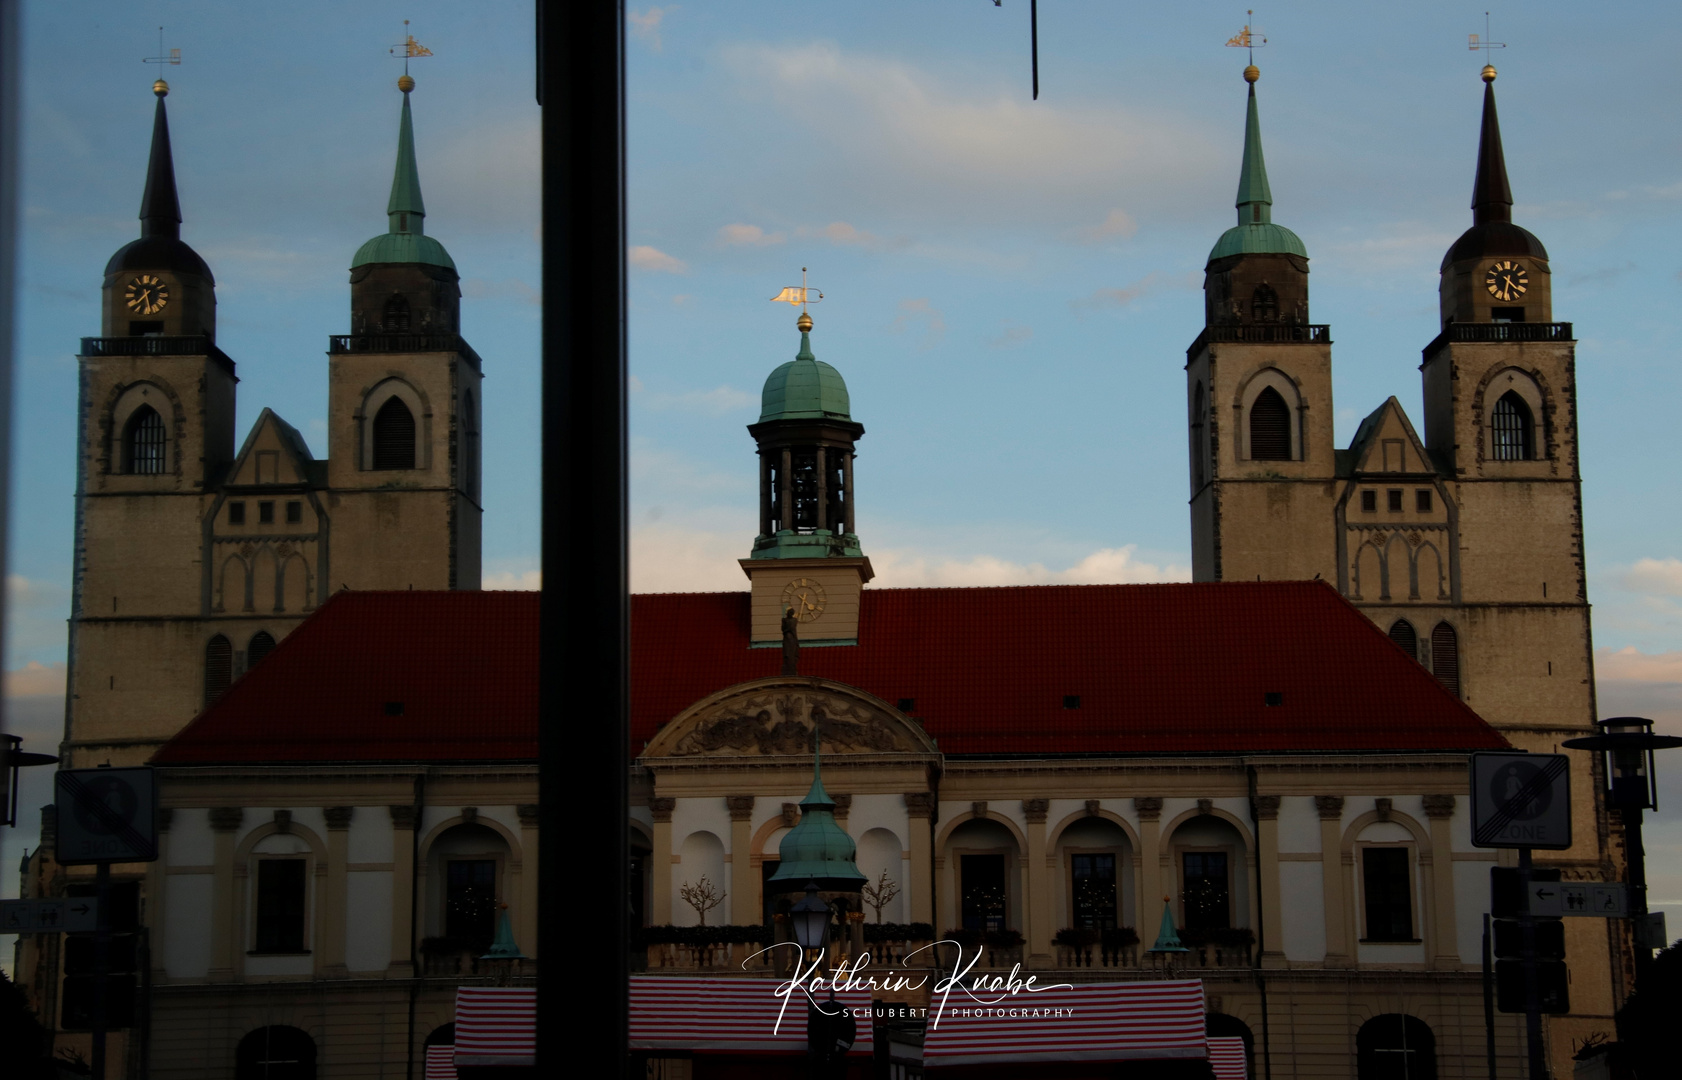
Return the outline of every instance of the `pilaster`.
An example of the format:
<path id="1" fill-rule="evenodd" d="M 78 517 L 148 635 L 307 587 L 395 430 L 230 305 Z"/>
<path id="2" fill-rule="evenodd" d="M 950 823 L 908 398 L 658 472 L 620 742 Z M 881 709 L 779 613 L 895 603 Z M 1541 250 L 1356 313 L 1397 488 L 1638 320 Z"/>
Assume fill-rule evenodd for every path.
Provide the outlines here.
<path id="1" fill-rule="evenodd" d="M 231 982 L 236 978 L 235 958 L 242 935 L 236 919 L 236 886 L 234 862 L 235 835 L 243 820 L 243 809 L 239 807 L 213 807 L 208 814 L 213 832 L 214 860 L 211 933 L 212 949 L 208 976 L 211 982 Z"/>
<path id="2" fill-rule="evenodd" d="M 1050 800 L 1043 798 L 1023 799 L 1021 803 L 1026 823 L 1025 828 L 1027 843 L 1027 885 L 1028 908 L 1024 922 L 1027 939 L 1026 962 L 1032 966 L 1050 967 L 1053 961 L 1050 950 L 1056 929 L 1051 903 L 1050 877 L 1046 857 L 1046 821 Z"/>
<path id="3" fill-rule="evenodd" d="M 1344 800 L 1342 796 L 1314 796 L 1321 823 L 1322 871 L 1326 937 L 1325 967 L 1347 967 L 1353 964 L 1354 954 L 1350 944 L 1346 917 L 1345 888 L 1348 872 L 1344 866 L 1341 839 L 1341 822 Z"/>
<path id="4" fill-rule="evenodd" d="M 390 976 L 394 978 L 413 978 L 416 974 L 413 963 L 414 943 L 414 891 L 417 887 L 414 857 L 414 831 L 416 827 L 416 807 L 410 804 L 388 806 L 392 826 L 392 899 L 391 922 L 392 930 Z"/>
<path id="5" fill-rule="evenodd" d="M 733 924 L 744 925 L 758 922 L 763 907 L 761 873 L 754 864 L 750 854 L 752 839 L 752 818 L 756 797 L 750 794 L 725 797 L 731 821 L 730 851 L 731 858 L 729 891 L 731 895 L 730 920 Z"/>
<path id="6" fill-rule="evenodd" d="M 1142 941 L 1153 940 L 1147 932 L 1152 921 L 1151 913 L 1156 912 L 1162 897 L 1160 835 L 1160 819 L 1162 808 L 1162 799 L 1158 797 L 1135 797 L 1133 801 L 1139 820 L 1139 848 L 1136 872 L 1139 894 L 1135 908 L 1139 935 Z"/>
<path id="7" fill-rule="evenodd" d="M 327 831 L 327 872 L 322 894 L 318 899 L 316 911 L 320 953 L 317 964 L 318 971 L 327 978 L 349 978 L 345 960 L 345 929 L 348 912 L 348 832 L 355 808 L 349 805 L 324 808 Z"/>
<path id="8" fill-rule="evenodd" d="M 671 820 L 676 800 L 670 797 L 651 797 L 648 802 L 653 818 L 652 830 L 651 873 L 651 907 L 650 920 L 652 925 L 669 925 L 672 921 L 672 865 L 675 855 L 672 849 L 672 833 Z"/>
<path id="9" fill-rule="evenodd" d="M 1260 901 L 1262 920 L 1263 948 L 1259 956 L 1262 967 L 1286 967 L 1283 946 L 1278 831 L 1278 815 L 1281 797 L 1277 795 L 1258 795 L 1251 799 L 1255 817 L 1257 854 L 1260 882 Z"/>
<path id="10" fill-rule="evenodd" d="M 934 916 L 932 831 L 936 797 L 930 792 L 906 793 L 904 797 L 907 809 L 910 852 L 910 892 L 908 903 L 911 921 L 934 924 Z"/>
<path id="11" fill-rule="evenodd" d="M 1430 873 L 1430 894 L 1433 899 L 1431 957 L 1431 967 L 1458 971 L 1464 964 L 1458 952 L 1458 936 L 1455 917 L 1455 896 L 1450 827 L 1457 800 L 1453 794 L 1424 796 L 1423 803 L 1429 826 L 1432 850 L 1427 864 L 1425 852 L 1419 858 L 1421 873 Z"/>
<path id="12" fill-rule="evenodd" d="M 539 873 L 539 804 L 518 804 L 516 810 L 520 827 L 520 837 L 523 854 L 523 872 L 518 888 L 513 920 L 517 944 L 527 957 L 536 958 L 540 957 L 541 935 L 537 916 Z"/>

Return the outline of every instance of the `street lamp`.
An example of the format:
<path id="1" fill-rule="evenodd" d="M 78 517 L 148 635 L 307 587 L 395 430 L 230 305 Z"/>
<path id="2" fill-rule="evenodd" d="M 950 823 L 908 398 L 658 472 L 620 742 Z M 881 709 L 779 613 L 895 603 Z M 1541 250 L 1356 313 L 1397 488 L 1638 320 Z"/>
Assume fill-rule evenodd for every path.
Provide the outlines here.
<path id="1" fill-rule="evenodd" d="M 790 908 L 789 915 L 796 941 L 804 952 L 825 947 L 827 943 L 827 933 L 831 918 L 831 911 L 828 905 L 820 899 L 818 884 L 810 880 L 805 887 L 805 897 Z"/>
<path id="2" fill-rule="evenodd" d="M 18 771 L 20 767 L 57 763 L 58 758 L 50 755 L 23 751 L 21 747 L 22 739 L 19 735 L 0 735 L 0 769 L 4 770 L 5 803 L 0 806 L 0 826 L 15 827 L 17 823 Z"/>
<path id="3" fill-rule="evenodd" d="M 1624 825 L 1629 871 L 1630 916 L 1636 930 L 1636 957 L 1638 976 L 1651 960 L 1651 949 L 1664 945 L 1653 946 L 1648 916 L 1642 830 L 1643 810 L 1656 808 L 1656 785 L 1653 752 L 1658 749 L 1682 746 L 1682 737 L 1660 735 L 1652 732 L 1653 720 L 1637 717 L 1614 717 L 1596 721 L 1602 734 L 1566 740 L 1563 746 L 1606 753 L 1607 798 L 1609 806 L 1619 810 Z"/>

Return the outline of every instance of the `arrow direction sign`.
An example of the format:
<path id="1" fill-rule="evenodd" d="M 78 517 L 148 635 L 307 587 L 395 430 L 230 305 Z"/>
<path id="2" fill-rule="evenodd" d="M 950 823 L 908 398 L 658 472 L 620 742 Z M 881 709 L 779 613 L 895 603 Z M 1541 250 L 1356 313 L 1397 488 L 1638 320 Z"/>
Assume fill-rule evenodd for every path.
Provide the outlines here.
<path id="1" fill-rule="evenodd" d="M 93 932 L 97 927 L 98 902 L 90 899 L 20 899 L 0 901 L 0 933 L 28 933 Z"/>
<path id="2" fill-rule="evenodd" d="M 1476 753 L 1471 756 L 1473 846 L 1492 848 L 1566 849 L 1571 846 L 1571 811 L 1569 788 L 1569 760 L 1566 755 L 1502 753 Z"/>

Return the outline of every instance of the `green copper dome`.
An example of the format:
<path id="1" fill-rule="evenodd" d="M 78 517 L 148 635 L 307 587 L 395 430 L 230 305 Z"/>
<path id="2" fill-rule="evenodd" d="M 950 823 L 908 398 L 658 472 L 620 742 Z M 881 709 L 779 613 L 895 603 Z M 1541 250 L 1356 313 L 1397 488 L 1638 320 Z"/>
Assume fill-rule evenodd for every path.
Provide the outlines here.
<path id="1" fill-rule="evenodd" d="M 856 866 L 856 843 L 834 820 L 833 811 L 835 804 L 821 783 L 821 762 L 815 753 L 813 785 L 801 804 L 802 818 L 782 840 L 779 847 L 779 867 L 769 881 L 790 885 L 790 891 L 801 888 L 809 881 L 815 882 L 824 891 L 859 891 L 868 879 Z"/>
<path id="2" fill-rule="evenodd" d="M 1238 224 L 1224 233 L 1209 253 L 1209 261 L 1240 254 L 1289 254 L 1308 259 L 1305 246 L 1293 231 L 1271 222 L 1271 192 L 1266 171 L 1259 126 L 1259 119 L 1252 68 L 1245 76 L 1250 82 L 1248 97 L 1245 139 L 1240 181 L 1235 204 Z"/>
<path id="3" fill-rule="evenodd" d="M 455 264 L 441 243 L 424 234 L 425 209 L 418 178 L 408 89 L 404 90 L 396 166 L 388 207 L 388 232 L 369 240 L 358 249 L 352 263 L 351 270 L 370 264 L 428 264 L 455 270 Z"/>
<path id="4" fill-rule="evenodd" d="M 816 359 L 811 350 L 808 332 L 802 331 L 800 349 L 795 359 L 776 368 L 767 379 L 763 388 L 760 422 L 790 419 L 822 419 L 850 421 L 850 398 L 842 376 L 834 367 Z"/>

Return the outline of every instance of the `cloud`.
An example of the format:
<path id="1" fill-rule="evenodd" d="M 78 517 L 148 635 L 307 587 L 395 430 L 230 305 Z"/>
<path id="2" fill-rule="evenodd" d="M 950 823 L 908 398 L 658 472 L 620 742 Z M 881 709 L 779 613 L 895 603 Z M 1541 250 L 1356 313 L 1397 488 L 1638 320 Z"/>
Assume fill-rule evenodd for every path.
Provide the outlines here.
<path id="1" fill-rule="evenodd" d="M 11 574 L 6 577 L 7 607 L 6 663 L 14 668 L 22 667 L 26 659 L 55 661 L 64 656 L 67 644 L 66 622 L 70 612 L 70 591 L 67 585 Z M 70 576 L 67 570 L 63 577 L 67 582 Z"/>
<path id="2" fill-rule="evenodd" d="M 1156 288 L 1161 278 L 1159 273 L 1153 272 L 1144 278 L 1120 288 L 1099 289 L 1085 297 L 1071 301 L 1071 306 L 1078 313 L 1099 310 L 1124 308 Z"/>
<path id="3" fill-rule="evenodd" d="M 1622 577 L 1620 583 L 1624 588 L 1643 593 L 1682 597 L 1682 559 L 1670 557 L 1661 559 L 1649 558 L 1639 559 Z"/>
<path id="4" fill-rule="evenodd" d="M 827 240 L 839 246 L 856 246 L 871 252 L 904 248 L 911 242 L 905 237 L 886 239 L 845 222 L 836 221 L 822 227 L 802 226 L 795 230 L 796 237 Z"/>
<path id="5" fill-rule="evenodd" d="M 1033 338 L 1033 328 L 1025 325 L 1012 325 L 1006 324 L 998 336 L 987 339 L 988 347 L 996 349 L 1004 349 L 1023 344 Z"/>
<path id="6" fill-rule="evenodd" d="M 784 232 L 767 233 L 759 226 L 743 223 L 733 223 L 720 228 L 717 235 L 719 243 L 725 246 L 768 246 L 784 243 L 787 238 Z"/>
<path id="7" fill-rule="evenodd" d="M 899 301 L 898 313 L 890 327 L 893 333 L 903 333 L 915 327 L 920 327 L 925 331 L 921 348 L 931 348 L 944 336 L 946 329 L 943 313 L 932 305 L 928 298 L 909 298 Z"/>
<path id="8" fill-rule="evenodd" d="M 634 593 L 747 591 L 749 584 L 736 561 L 748 555 L 754 530 L 751 522 L 744 521 L 740 529 L 697 529 L 690 526 L 686 518 L 673 525 L 663 524 L 656 518 L 632 526 L 630 541 L 630 568 L 631 588 Z"/>
<path id="9" fill-rule="evenodd" d="M 1043 563 L 1018 563 L 989 555 L 932 560 L 907 549 L 872 552 L 872 564 L 876 572 L 875 585 L 883 587 L 987 587 L 1015 585 L 1148 583 L 1191 580 L 1190 566 L 1148 563 L 1135 559 L 1136 544 L 1118 548 L 1107 548 L 1092 552 L 1072 566 L 1059 570 L 1048 569 Z"/>
<path id="10" fill-rule="evenodd" d="M 708 390 L 692 390 L 679 393 L 662 393 L 649 396 L 642 406 L 649 409 L 682 411 L 717 416 L 746 410 L 760 405 L 759 395 L 724 385 Z"/>
<path id="11" fill-rule="evenodd" d="M 65 663 L 59 662 L 44 665 L 36 661 L 30 661 L 21 668 L 4 672 L 4 692 L 6 697 L 37 696 L 48 695 L 63 696 L 65 689 L 67 667 Z"/>
<path id="12" fill-rule="evenodd" d="M 628 253 L 628 259 L 631 266 L 637 269 L 678 274 L 687 273 L 687 266 L 683 261 L 647 245 L 630 246 Z"/>
<path id="13" fill-rule="evenodd" d="M 627 17 L 633 37 L 646 43 L 652 51 L 661 52 L 663 47 L 660 31 L 665 17 L 678 9 L 676 5 L 664 7 L 651 7 L 643 12 L 629 11 Z"/>
<path id="14" fill-rule="evenodd" d="M 1116 208 L 1110 210 L 1104 221 L 1096 225 L 1085 226 L 1076 230 L 1077 237 L 1085 243 L 1100 243 L 1131 238 L 1137 231 L 1138 226 L 1134 219 L 1123 210 Z"/>
<path id="15" fill-rule="evenodd" d="M 542 588 L 542 572 L 537 569 L 525 569 L 482 574 L 481 588 L 485 590 L 518 591 L 536 591 Z"/>

